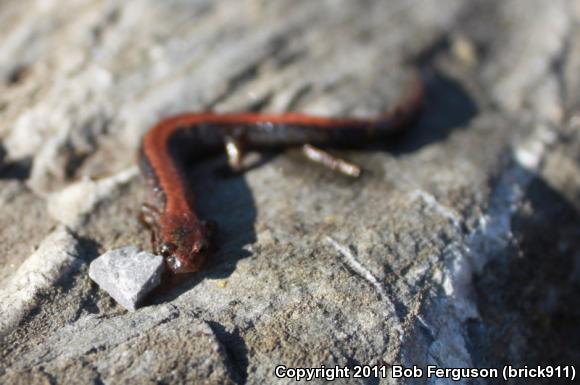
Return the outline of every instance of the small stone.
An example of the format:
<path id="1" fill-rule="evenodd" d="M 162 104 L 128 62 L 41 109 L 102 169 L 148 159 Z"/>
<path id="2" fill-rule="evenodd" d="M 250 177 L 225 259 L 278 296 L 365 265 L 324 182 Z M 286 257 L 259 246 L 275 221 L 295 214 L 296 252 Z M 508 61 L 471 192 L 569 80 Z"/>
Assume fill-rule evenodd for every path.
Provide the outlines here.
<path id="1" fill-rule="evenodd" d="M 337 218 L 335 216 L 331 215 L 327 216 L 325 216 L 323 220 L 325 224 L 333 224 L 335 223 Z"/>
<path id="2" fill-rule="evenodd" d="M 134 311 L 146 295 L 161 283 L 161 275 L 164 269 L 163 258 L 145 251 L 141 251 L 133 246 L 123 248 L 108 251 L 97 258 L 90 264 L 89 271 L 90 278 L 98 284 L 101 288 L 107 292 L 120 304 L 129 311 Z"/>
<path id="3" fill-rule="evenodd" d="M 225 288 L 227 285 L 227 281 L 223 279 L 218 279 L 220 280 L 216 280 L 215 285 L 220 288 Z"/>

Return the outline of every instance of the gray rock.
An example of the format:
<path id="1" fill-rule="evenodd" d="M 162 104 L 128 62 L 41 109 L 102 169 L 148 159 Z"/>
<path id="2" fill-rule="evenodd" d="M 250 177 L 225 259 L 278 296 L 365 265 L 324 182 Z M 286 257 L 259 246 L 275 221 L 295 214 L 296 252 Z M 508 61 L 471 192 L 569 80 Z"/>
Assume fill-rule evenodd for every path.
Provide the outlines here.
<path id="1" fill-rule="evenodd" d="M 119 249 L 110 250 L 100 256 L 91 263 L 89 269 L 89 276 L 93 280 L 104 290 L 110 294 L 118 303 L 128 310 L 134 311 L 148 293 L 160 284 L 161 278 L 164 268 L 164 262 L 162 257 L 140 250 L 132 246 Z"/>
<path id="2" fill-rule="evenodd" d="M 38 298 L 52 287 L 56 281 L 79 270 L 83 263 L 79 256 L 79 242 L 65 226 L 59 226 L 46 237 L 35 252 L 30 255 L 11 275 L 6 284 L 0 287 L 0 297 L 4 300 L 0 301 L 0 336 L 20 321 L 22 316 L 38 305 Z"/>

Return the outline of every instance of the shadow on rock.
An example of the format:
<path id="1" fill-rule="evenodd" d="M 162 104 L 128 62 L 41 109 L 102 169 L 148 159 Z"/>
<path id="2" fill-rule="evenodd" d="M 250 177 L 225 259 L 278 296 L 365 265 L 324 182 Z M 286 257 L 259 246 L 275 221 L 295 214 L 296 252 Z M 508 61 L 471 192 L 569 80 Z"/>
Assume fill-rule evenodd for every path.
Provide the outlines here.
<path id="1" fill-rule="evenodd" d="M 385 146 L 386 150 L 396 155 L 400 155 L 416 151 L 423 147 L 433 143 L 445 140 L 454 131 L 468 126 L 470 121 L 477 115 L 478 111 L 476 103 L 459 82 L 444 74 L 435 72 L 425 77 L 426 86 L 426 93 L 423 108 L 415 125 L 406 130 Z"/>
<path id="2" fill-rule="evenodd" d="M 580 293 L 580 214 L 576 206 L 539 176 L 532 176 L 532 181 L 528 184 L 523 201 L 512 219 L 512 240 L 509 246 L 488 264 L 482 274 L 475 280 L 478 304 L 481 315 L 481 321 L 473 321 L 470 330 L 470 339 L 474 346 L 480 346 L 475 355 L 476 366 L 516 365 L 520 367 L 524 365 L 580 365 L 580 333 L 577 327 L 580 321 L 580 308 L 576 305 Z M 539 383 L 554 384 L 554 378 Z M 488 361 L 493 356 L 493 362 Z"/>
<path id="3" fill-rule="evenodd" d="M 247 382 L 249 361 L 248 360 L 248 353 L 246 344 L 243 338 L 237 329 L 230 332 L 220 323 L 213 321 L 206 321 L 223 347 L 228 358 L 228 368 L 232 377 L 237 385 L 243 385 Z"/>
<path id="4" fill-rule="evenodd" d="M 24 158 L 20 160 L 16 161 L 6 161 L 6 151 L 2 143 L 0 143 L 0 180 L 5 179 L 11 179 L 24 180 L 29 177 L 32 166 L 32 158 Z"/>

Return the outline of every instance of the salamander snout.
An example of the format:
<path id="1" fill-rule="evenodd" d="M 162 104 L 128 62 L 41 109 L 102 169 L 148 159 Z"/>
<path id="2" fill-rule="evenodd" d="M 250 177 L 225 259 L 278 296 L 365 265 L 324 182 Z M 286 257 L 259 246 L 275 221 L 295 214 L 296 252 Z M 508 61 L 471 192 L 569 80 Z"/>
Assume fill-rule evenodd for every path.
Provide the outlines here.
<path id="1" fill-rule="evenodd" d="M 163 257 L 166 263 L 166 267 L 173 273 L 186 273 L 195 272 L 201 270 L 210 253 L 210 239 L 212 235 L 213 226 L 209 225 L 206 221 L 199 221 L 195 218 L 187 215 L 180 214 L 178 215 L 168 215 L 162 218 L 159 235 L 160 242 L 157 248 L 158 253 Z"/>
<path id="2" fill-rule="evenodd" d="M 198 236 L 182 237 L 174 238 L 166 240 L 159 245 L 159 253 L 165 260 L 165 262 L 170 271 L 175 274 L 190 273 L 201 270 L 207 258 L 209 247 L 208 241 L 202 236 L 195 234 Z"/>
<path id="3" fill-rule="evenodd" d="M 188 251 L 171 242 L 165 242 L 160 245 L 160 253 L 164 258 L 167 264 L 167 267 L 174 273 L 187 273 L 199 271 L 204 264 L 207 258 L 208 242 L 205 240 L 199 240 L 194 242 Z"/>

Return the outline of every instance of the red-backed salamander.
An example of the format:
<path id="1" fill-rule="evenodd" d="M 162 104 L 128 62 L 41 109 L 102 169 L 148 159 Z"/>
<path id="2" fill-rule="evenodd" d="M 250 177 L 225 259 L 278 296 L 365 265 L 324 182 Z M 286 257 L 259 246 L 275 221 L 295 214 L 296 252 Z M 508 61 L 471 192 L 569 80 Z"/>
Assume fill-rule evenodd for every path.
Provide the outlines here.
<path id="1" fill-rule="evenodd" d="M 199 219 L 195 211 L 194 198 L 184 171 L 186 163 L 225 148 L 232 168 L 239 168 L 243 149 L 254 148 L 304 145 L 305 154 L 310 158 L 327 166 L 352 176 L 358 176 L 358 167 L 336 158 L 314 146 L 337 147 L 352 147 L 376 138 L 390 135 L 406 127 L 416 118 L 423 99 L 424 89 L 420 76 L 416 75 L 408 91 L 399 103 L 375 119 L 338 118 L 326 118 L 294 113 L 273 114 L 245 113 L 220 114 L 214 113 L 187 113 L 163 119 L 145 134 L 139 153 L 141 170 L 152 192 L 152 201 L 142 206 L 141 219 L 150 228 L 154 251 L 163 256 L 170 271 L 174 273 L 194 272 L 201 269 L 208 256 L 211 225 Z"/>

